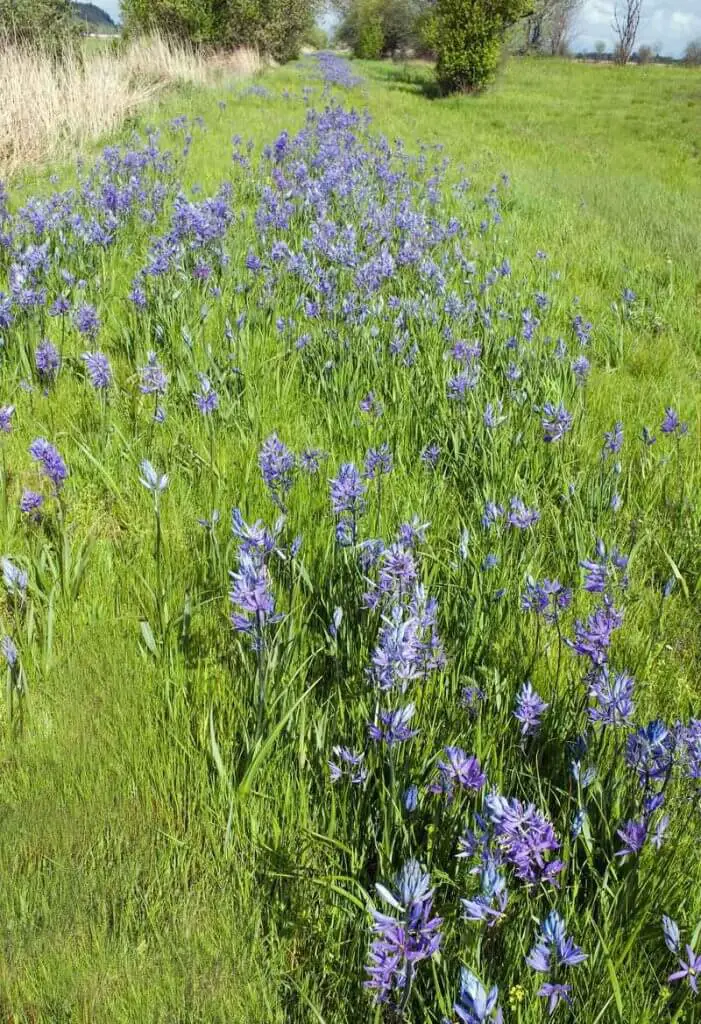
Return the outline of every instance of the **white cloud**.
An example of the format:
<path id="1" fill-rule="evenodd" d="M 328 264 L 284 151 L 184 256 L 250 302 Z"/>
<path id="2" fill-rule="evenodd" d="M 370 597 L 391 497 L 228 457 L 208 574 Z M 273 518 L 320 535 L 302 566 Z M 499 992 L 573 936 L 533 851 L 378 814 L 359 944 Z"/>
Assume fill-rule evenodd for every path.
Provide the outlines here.
<path id="1" fill-rule="evenodd" d="M 662 53 L 672 56 L 681 56 L 688 41 L 701 37 L 701 13 L 698 0 L 643 0 L 642 16 L 637 40 L 639 44 L 661 44 Z M 614 0 L 587 0 L 578 19 L 574 44 L 574 50 L 590 50 L 601 39 L 610 49 L 615 42 L 612 27 Z"/>

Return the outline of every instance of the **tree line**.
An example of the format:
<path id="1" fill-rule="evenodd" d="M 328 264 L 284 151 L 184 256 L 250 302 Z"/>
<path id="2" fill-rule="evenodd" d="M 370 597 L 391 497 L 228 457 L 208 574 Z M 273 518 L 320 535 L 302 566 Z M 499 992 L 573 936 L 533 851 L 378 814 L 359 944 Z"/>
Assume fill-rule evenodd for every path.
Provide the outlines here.
<path id="1" fill-rule="evenodd" d="M 519 52 L 567 53 L 576 17 L 583 0 L 122 0 L 122 14 L 126 34 L 157 32 L 199 45 L 221 48 L 249 46 L 282 62 L 297 58 L 303 43 L 319 44 L 318 15 L 330 3 L 339 20 L 337 40 L 359 57 L 371 59 L 400 53 L 435 58 L 437 81 L 443 93 L 480 91 L 495 75 L 505 38 Z M 46 41 L 54 50 L 75 31 L 74 5 L 68 0 L 0 0 L 0 36 L 21 41 Z M 612 28 L 617 41 L 613 59 L 625 64 L 634 56 L 643 0 L 616 0 Z M 687 46 L 686 59 L 689 64 L 701 64 L 701 41 L 694 41 Z M 650 47 L 640 47 L 636 57 L 641 63 L 653 58 Z"/>

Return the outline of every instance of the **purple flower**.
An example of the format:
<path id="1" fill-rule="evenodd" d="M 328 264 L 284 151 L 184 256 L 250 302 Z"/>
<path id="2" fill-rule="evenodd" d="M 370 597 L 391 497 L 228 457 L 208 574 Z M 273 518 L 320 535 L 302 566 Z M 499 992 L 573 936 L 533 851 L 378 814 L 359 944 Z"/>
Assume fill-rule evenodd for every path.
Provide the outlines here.
<path id="1" fill-rule="evenodd" d="M 619 420 L 613 426 L 612 430 L 604 433 L 604 441 L 603 452 L 604 456 L 617 454 L 621 451 L 624 440 L 623 425 Z"/>
<path id="2" fill-rule="evenodd" d="M 398 917 L 388 915 L 373 909 L 373 939 L 370 948 L 365 986 L 373 992 L 377 1003 L 384 1003 L 402 998 L 406 1003 L 418 963 L 433 957 L 440 947 L 442 919 L 433 916 L 433 892 L 430 887 L 430 877 L 423 873 L 417 861 L 411 860 L 403 866 L 392 892 L 378 883 L 376 887 L 379 898 L 397 913 Z"/>
<path id="3" fill-rule="evenodd" d="M 646 726 L 639 728 L 627 737 L 625 759 L 627 766 L 637 774 L 641 784 L 646 788 L 653 782 L 665 782 L 673 767 L 675 744 L 675 737 L 663 721 L 655 719 Z"/>
<path id="4" fill-rule="evenodd" d="M 543 416 L 541 423 L 544 433 L 544 442 L 549 443 L 559 441 L 571 430 L 573 423 L 573 417 L 564 407 L 561 402 L 557 407 L 550 403 L 546 403 L 543 408 Z"/>
<path id="5" fill-rule="evenodd" d="M 319 463 L 324 454 L 320 449 L 308 448 L 301 453 L 299 460 L 300 469 L 308 475 L 315 475 L 319 470 Z"/>
<path id="6" fill-rule="evenodd" d="M 589 696 L 597 703 L 588 709 L 588 716 L 591 722 L 600 722 L 606 726 L 616 726 L 630 725 L 634 710 L 633 696 L 635 680 L 625 672 L 617 673 L 612 676 L 607 665 L 603 664 L 589 678 Z"/>
<path id="7" fill-rule="evenodd" d="M 262 649 L 264 631 L 268 625 L 278 623 L 282 617 L 275 613 L 275 602 L 270 586 L 270 578 L 267 568 L 261 559 L 242 549 L 239 552 L 239 562 L 237 571 L 230 573 L 233 585 L 229 595 L 230 601 L 238 610 L 232 613 L 231 620 L 235 630 L 248 635 L 254 650 L 258 651 Z"/>
<path id="8" fill-rule="evenodd" d="M 604 665 L 608 659 L 608 651 L 611 641 L 612 633 L 622 625 L 624 612 L 616 610 L 609 598 L 605 596 L 603 605 L 590 615 L 586 623 L 576 620 L 575 625 L 575 640 L 566 639 L 565 643 L 579 655 L 589 657 L 595 666 Z"/>
<path id="9" fill-rule="evenodd" d="M 49 309 L 49 315 L 52 317 L 62 316 L 70 312 L 71 306 L 70 300 L 66 296 L 59 295 L 55 300 Z"/>
<path id="10" fill-rule="evenodd" d="M 504 874 L 500 869 L 497 860 L 486 854 L 486 858 L 480 870 L 480 893 L 473 899 L 462 899 L 463 913 L 467 920 L 486 922 L 490 928 L 504 917 L 508 896 Z"/>
<path id="11" fill-rule="evenodd" d="M 166 489 L 170 477 L 166 474 L 160 474 L 154 467 L 149 460 L 144 459 L 141 463 L 140 468 L 142 475 L 139 480 L 147 490 L 154 495 L 155 500 Z"/>
<path id="12" fill-rule="evenodd" d="M 145 365 L 139 368 L 140 383 L 139 388 L 142 394 L 165 395 L 168 384 L 168 378 L 161 365 L 160 365 L 154 352 L 150 351 L 147 355 L 147 361 Z"/>
<path id="13" fill-rule="evenodd" d="M 259 455 L 259 466 L 264 481 L 274 502 L 279 506 L 281 510 L 285 512 L 285 499 L 293 484 L 296 465 L 296 459 L 294 455 L 279 438 L 274 432 L 262 445 Z"/>
<path id="14" fill-rule="evenodd" d="M 552 1016 L 560 1001 L 564 1000 L 567 1004 L 572 1005 L 571 993 L 572 987 L 568 984 L 545 982 L 538 991 L 538 995 L 548 999 L 548 1015 Z"/>
<path id="15" fill-rule="evenodd" d="M 211 415 L 218 408 L 219 402 L 219 396 L 212 386 L 211 382 L 207 375 L 203 373 L 198 373 L 198 378 L 200 385 L 200 391 L 192 393 L 196 405 L 200 413 L 204 416 Z"/>
<path id="16" fill-rule="evenodd" d="M 330 493 L 332 509 L 340 519 L 338 526 L 342 531 L 342 535 L 347 537 L 349 543 L 355 543 L 357 538 L 357 519 L 365 511 L 365 499 L 366 487 L 359 472 L 353 463 L 346 463 L 341 465 L 338 476 L 330 481 Z"/>
<path id="17" fill-rule="evenodd" d="M 483 414 L 483 424 L 489 429 L 497 429 L 500 425 L 506 421 L 506 417 L 502 415 L 503 403 L 499 399 L 496 403 L 488 403 Z"/>
<path id="18" fill-rule="evenodd" d="M 25 598 L 28 582 L 28 573 L 15 565 L 10 558 L 5 556 L 0 559 L 0 565 L 2 568 L 3 583 L 9 596 L 21 601 Z"/>
<path id="19" fill-rule="evenodd" d="M 14 406 L 8 405 L 10 406 L 0 406 L 0 433 L 10 434 L 12 430 L 12 420 L 15 410 Z"/>
<path id="20" fill-rule="evenodd" d="M 473 755 L 468 755 L 462 748 L 455 746 L 449 746 L 443 749 L 447 760 L 438 762 L 440 777 L 439 781 L 431 786 L 431 792 L 445 794 L 449 799 L 453 798 L 455 786 L 474 792 L 481 790 L 486 781 L 486 775 L 482 770 L 478 759 Z"/>
<path id="21" fill-rule="evenodd" d="M 665 408 L 665 415 L 660 428 L 662 433 L 669 435 L 677 433 L 679 437 L 685 435 L 688 431 L 688 424 L 681 422 L 678 413 L 671 407 Z"/>
<path id="22" fill-rule="evenodd" d="M 624 846 L 616 852 L 616 856 L 621 857 L 629 854 L 636 855 L 642 850 L 646 841 L 648 833 L 648 826 L 647 822 L 644 818 L 643 820 L 628 820 L 623 827 L 617 830 L 617 835 L 624 841 Z"/>
<path id="23" fill-rule="evenodd" d="M 40 510 L 44 502 L 44 496 L 37 492 L 30 490 L 25 490 L 20 500 L 20 511 L 24 514 L 28 515 L 32 520 L 39 520 Z"/>
<path id="24" fill-rule="evenodd" d="M 532 526 L 540 520 L 540 512 L 534 508 L 527 508 L 520 497 L 513 497 L 510 502 L 510 511 L 507 521 L 510 526 L 520 529 L 526 529 Z"/>
<path id="25" fill-rule="evenodd" d="M 552 910 L 542 924 L 534 946 L 526 958 L 526 963 L 536 972 L 549 974 L 555 968 L 571 967 L 579 965 L 587 959 L 587 955 L 567 936 L 565 923 L 556 910 Z"/>
<path id="26" fill-rule="evenodd" d="M 503 1020 L 502 1010 L 498 1006 L 498 990 L 496 985 L 488 992 L 476 976 L 469 969 L 462 967 L 461 973 L 460 989 L 457 1002 L 452 1006 L 461 1024 L 502 1024 Z"/>
<path id="27" fill-rule="evenodd" d="M 440 448 L 438 444 L 434 442 L 426 447 L 421 454 L 421 460 L 425 465 L 431 469 L 435 469 L 440 455 Z"/>
<path id="28" fill-rule="evenodd" d="M 572 361 L 571 368 L 576 380 L 577 384 L 581 386 L 586 382 L 590 371 L 590 365 L 589 361 L 584 355 L 580 355 Z"/>
<path id="29" fill-rule="evenodd" d="M 572 595 L 571 589 L 564 587 L 559 581 L 544 579 L 541 584 L 529 577 L 526 582 L 526 587 L 521 600 L 521 606 L 524 611 L 529 611 L 542 616 L 547 623 L 552 625 L 558 621 L 560 612 L 568 608 L 571 603 Z"/>
<path id="30" fill-rule="evenodd" d="M 16 646 L 14 642 L 10 636 L 6 635 L 0 639 L 0 651 L 5 659 L 7 665 L 10 670 L 14 669 L 17 663 L 18 658 L 18 654 Z"/>
<path id="31" fill-rule="evenodd" d="M 541 724 L 540 718 L 550 705 L 544 702 L 533 688 L 531 682 L 526 681 L 518 694 L 514 716 L 521 724 L 521 734 L 524 736 L 536 734 Z"/>
<path id="32" fill-rule="evenodd" d="M 57 449 L 44 438 L 37 438 L 30 445 L 29 452 L 33 459 L 38 462 L 42 472 L 53 484 L 56 491 L 60 490 L 68 474 L 66 465 Z"/>
<path id="33" fill-rule="evenodd" d="M 486 814 L 493 827 L 497 843 L 507 861 L 513 866 L 516 876 L 527 883 L 548 882 L 557 886 L 557 876 L 564 866 L 560 860 L 550 859 L 550 855 L 559 852 L 560 844 L 552 825 L 532 804 L 525 806 L 516 799 L 507 799 L 496 793 L 491 793 L 485 799 Z"/>
<path id="34" fill-rule="evenodd" d="M 84 304 L 75 311 L 74 318 L 74 323 L 79 333 L 95 339 L 100 327 L 100 320 L 95 308 L 87 304 Z"/>
<path id="35" fill-rule="evenodd" d="M 694 994 L 698 995 L 698 980 L 701 975 L 701 954 L 696 954 L 692 946 L 687 943 L 686 948 L 687 961 L 680 958 L 679 963 L 679 969 L 668 976 L 668 982 L 686 979 Z"/>
<path id="36" fill-rule="evenodd" d="M 677 923 L 667 915 L 663 915 L 662 920 L 664 939 L 668 949 L 674 954 L 678 954 L 680 950 L 680 932 Z"/>
<path id="37" fill-rule="evenodd" d="M 108 389 L 112 382 L 112 371 L 107 357 L 102 352 L 86 352 L 82 355 L 92 386 L 97 390 L 103 390 Z"/>
<path id="38" fill-rule="evenodd" d="M 389 746 L 406 741 L 418 735 L 418 730 L 411 728 L 410 723 L 415 711 L 415 706 L 411 703 L 405 707 L 380 713 L 379 718 L 379 724 L 368 723 L 368 733 L 371 739 L 377 742 L 385 742 Z"/>
<path id="39" fill-rule="evenodd" d="M 332 751 L 337 761 L 329 760 L 328 764 L 331 782 L 335 783 L 346 777 L 353 785 L 360 785 L 367 777 L 367 770 L 362 763 L 365 757 L 364 753 L 356 754 L 348 748 L 343 746 L 334 746 Z"/>
<path id="40" fill-rule="evenodd" d="M 491 501 L 486 501 L 482 518 L 482 525 L 484 529 L 488 530 L 498 522 L 504 515 L 504 507 Z"/>
<path id="41" fill-rule="evenodd" d="M 35 351 L 35 365 L 40 379 L 46 384 L 52 383 L 56 378 L 60 365 L 60 356 L 57 350 L 48 339 L 44 339 L 37 347 Z"/>
<path id="42" fill-rule="evenodd" d="M 393 461 L 392 454 L 387 443 L 383 443 L 376 449 L 369 449 L 366 455 L 365 464 L 365 477 L 368 479 L 375 479 L 382 475 L 391 473 L 393 466 Z"/>

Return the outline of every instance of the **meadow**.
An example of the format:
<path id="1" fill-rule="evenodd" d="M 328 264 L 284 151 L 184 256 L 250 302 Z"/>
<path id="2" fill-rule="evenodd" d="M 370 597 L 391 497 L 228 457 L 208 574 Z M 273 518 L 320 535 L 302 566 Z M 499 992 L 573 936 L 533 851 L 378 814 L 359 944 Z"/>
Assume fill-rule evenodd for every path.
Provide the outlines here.
<path id="1" fill-rule="evenodd" d="M 701 269 L 701 72 L 676 67 L 619 68 L 540 60 L 513 60 L 484 97 L 432 99 L 429 68 L 321 57 L 214 88 L 183 86 L 133 114 L 120 132 L 68 164 L 18 171 L 0 192 L 1 655 L 6 678 L 0 797 L 0 1015 L 13 1022 L 455 1022 L 575 1020 L 586 1024 L 698 1020 L 697 974 L 701 969 L 701 615 Z"/>

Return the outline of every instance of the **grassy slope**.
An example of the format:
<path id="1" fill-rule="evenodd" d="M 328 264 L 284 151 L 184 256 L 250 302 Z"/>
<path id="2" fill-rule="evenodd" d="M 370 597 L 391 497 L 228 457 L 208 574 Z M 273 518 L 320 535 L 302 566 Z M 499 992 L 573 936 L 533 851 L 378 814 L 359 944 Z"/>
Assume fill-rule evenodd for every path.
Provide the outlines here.
<path id="1" fill-rule="evenodd" d="M 274 938 L 262 924 L 270 908 L 261 906 L 244 848 L 234 860 L 221 857 L 221 816 L 213 798 L 206 751 L 208 699 L 226 702 L 233 682 L 207 663 L 188 676 L 177 666 L 164 674 L 138 652 L 135 623 L 139 611 L 132 577 L 112 554 L 115 537 L 133 563 L 149 561 L 150 527 L 146 495 L 125 495 L 130 509 L 122 516 L 102 503 L 98 489 L 82 494 L 78 516 L 97 525 L 99 537 L 75 622 L 58 624 L 49 672 L 33 683 L 31 727 L 20 748 L 5 745 L 1 764 L 0 903 L 0 1004 L 19 1021 L 272 1021 L 281 1019 L 280 982 L 297 960 L 297 938 L 279 926 Z M 440 143 L 482 186 L 503 170 L 513 177 L 509 254 L 524 259 L 545 248 L 594 323 L 602 321 L 599 350 L 610 353 L 610 367 L 597 371 L 591 441 L 620 414 L 632 430 L 650 419 L 665 401 L 675 401 L 692 424 L 693 445 L 698 443 L 701 354 L 701 284 L 697 250 L 701 229 L 701 74 L 672 68 L 619 69 L 526 61 L 511 63 L 495 88 L 479 100 L 428 101 L 420 93 L 421 70 L 367 64 L 367 105 L 387 137 Z M 203 115 L 209 127 L 206 143 L 194 146 L 188 174 L 209 193 L 228 173 L 229 136 L 236 130 L 262 144 L 303 121 L 304 108 L 299 100 L 243 98 L 221 114 L 211 94 L 191 92 L 173 97 L 153 115 L 157 119 L 181 112 Z M 261 356 L 255 435 L 283 426 L 293 448 L 327 433 L 319 410 L 311 412 L 296 399 L 293 381 L 280 380 Z M 678 609 L 678 645 L 657 663 L 659 701 L 697 684 L 700 652 L 692 643 L 699 619 L 689 607 Z M 219 454 L 227 469 L 218 503 L 226 510 L 253 485 L 256 438 L 242 455 L 241 438 L 232 437 Z M 608 308 L 626 284 L 641 295 L 639 321 L 619 330 Z M 89 428 L 88 401 L 75 389 L 65 396 L 66 429 Z M 169 523 L 172 562 L 185 566 L 195 537 L 179 522 Z M 276 793 L 273 777 L 266 792 L 275 793 L 281 826 L 293 821 L 300 793 Z M 268 76 L 270 89 L 301 88 L 297 70 L 285 68 Z M 107 469 L 119 476 L 125 455 L 117 445 L 101 454 Z M 172 503 L 201 511 L 180 480 Z M 329 424 L 327 447 L 343 452 L 340 424 Z M 87 462 L 75 470 L 90 476 Z"/>

